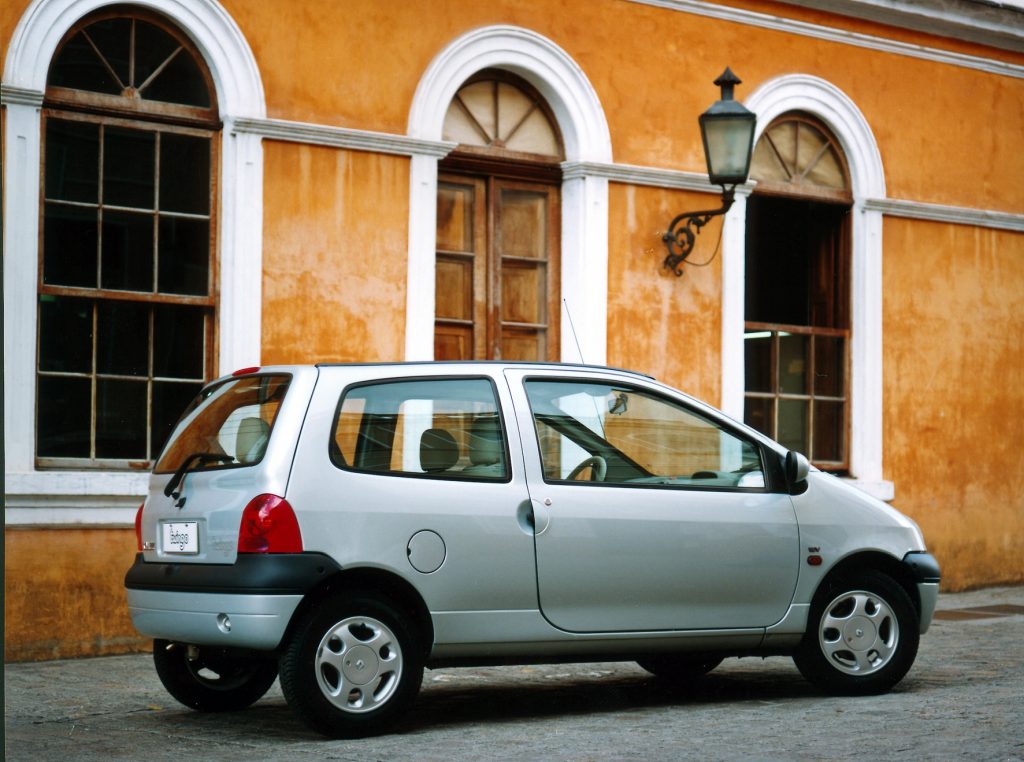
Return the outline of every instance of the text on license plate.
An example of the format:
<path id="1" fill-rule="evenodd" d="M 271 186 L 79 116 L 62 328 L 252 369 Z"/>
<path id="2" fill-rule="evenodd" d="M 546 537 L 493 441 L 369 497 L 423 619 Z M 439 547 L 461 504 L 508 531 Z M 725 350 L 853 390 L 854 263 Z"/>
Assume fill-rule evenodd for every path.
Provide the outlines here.
<path id="1" fill-rule="evenodd" d="M 199 550 L 198 537 L 198 522 L 192 521 L 188 522 L 162 523 L 162 549 L 167 553 L 197 554 Z"/>

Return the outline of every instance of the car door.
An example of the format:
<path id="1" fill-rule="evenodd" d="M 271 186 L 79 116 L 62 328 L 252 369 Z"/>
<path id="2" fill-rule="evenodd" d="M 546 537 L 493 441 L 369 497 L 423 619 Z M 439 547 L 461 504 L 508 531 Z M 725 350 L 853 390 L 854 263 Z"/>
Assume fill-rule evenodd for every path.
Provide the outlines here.
<path id="1" fill-rule="evenodd" d="M 324 366 L 304 426 L 287 497 L 298 512 L 305 549 L 327 553 L 343 568 L 383 569 L 403 576 L 420 592 L 436 619 L 449 620 L 453 612 L 537 610 L 532 532 L 526 521 L 528 495 L 519 461 L 520 443 L 514 424 L 501 413 L 509 408 L 507 388 L 482 372 L 453 375 L 449 366 L 366 366 Z"/>
<path id="2" fill-rule="evenodd" d="M 756 441 L 720 418 L 655 385 L 598 374 L 567 375 L 556 371 L 507 370 L 524 450 L 528 488 L 534 510 L 537 581 L 541 611 L 554 626 L 573 632 L 600 632 L 761 628 L 781 620 L 791 603 L 798 572 L 798 530 L 790 497 L 766 483 L 765 453 Z"/>

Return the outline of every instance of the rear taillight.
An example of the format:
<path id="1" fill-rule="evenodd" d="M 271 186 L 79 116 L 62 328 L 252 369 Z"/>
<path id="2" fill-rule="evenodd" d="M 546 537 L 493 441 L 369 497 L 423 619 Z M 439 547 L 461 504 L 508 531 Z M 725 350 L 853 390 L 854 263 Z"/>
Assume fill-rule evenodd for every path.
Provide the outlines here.
<path id="1" fill-rule="evenodd" d="M 141 528 L 143 511 L 145 503 L 142 503 L 139 507 L 135 516 L 134 525 L 137 542 L 137 551 L 141 552 L 143 550 L 142 531 L 142 526 Z"/>
<path id="2" fill-rule="evenodd" d="M 239 533 L 238 553 L 299 553 L 303 550 L 301 535 L 295 514 L 289 503 L 283 498 L 270 494 L 262 494 L 252 499 L 243 511 Z"/>

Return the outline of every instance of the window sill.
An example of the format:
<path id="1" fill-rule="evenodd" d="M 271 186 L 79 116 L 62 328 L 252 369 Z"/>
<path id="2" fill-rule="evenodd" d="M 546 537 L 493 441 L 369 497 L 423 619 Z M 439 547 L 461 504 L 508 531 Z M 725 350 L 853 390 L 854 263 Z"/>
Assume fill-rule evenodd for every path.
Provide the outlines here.
<path id="1" fill-rule="evenodd" d="M 893 482 L 885 480 L 873 481 L 863 480 L 847 477 L 841 477 L 842 481 L 862 491 L 875 498 L 886 502 L 890 502 L 894 499 L 895 491 Z"/>
<path id="2" fill-rule="evenodd" d="M 16 528 L 133 528 L 135 513 L 148 490 L 148 473 L 66 471 L 54 472 L 35 471 L 5 474 L 5 527 Z"/>

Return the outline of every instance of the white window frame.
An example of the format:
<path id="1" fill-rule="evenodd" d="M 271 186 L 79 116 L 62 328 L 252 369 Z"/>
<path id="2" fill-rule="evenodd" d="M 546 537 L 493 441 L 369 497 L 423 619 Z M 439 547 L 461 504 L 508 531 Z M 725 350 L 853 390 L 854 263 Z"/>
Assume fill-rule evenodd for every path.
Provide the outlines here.
<path id="1" fill-rule="evenodd" d="M 851 217 L 851 283 L 850 474 L 857 486 L 883 499 L 893 499 L 894 485 L 883 479 L 883 455 L 882 212 L 867 205 L 870 200 L 886 197 L 884 170 L 878 146 L 868 122 L 852 100 L 834 85 L 818 77 L 798 73 L 773 79 L 760 86 L 744 103 L 757 114 L 758 126 L 755 141 L 775 118 L 789 111 L 804 111 L 824 121 L 842 146 L 849 167 L 853 202 Z M 744 313 L 746 202 L 750 189 L 743 189 L 727 218 L 723 244 L 723 324 L 722 347 L 723 409 L 738 420 L 743 418 L 744 366 L 743 337 Z"/>
<path id="2" fill-rule="evenodd" d="M 36 355 L 41 111 L 49 67 L 61 39 L 74 24 L 92 12 L 112 4 L 109 0 L 32 0 L 17 25 L 4 63 L 1 98 L 6 111 L 4 182 L 4 404 L 6 525 L 39 525 L 131 526 L 139 499 L 145 494 L 148 474 L 98 471 L 36 471 L 35 466 Z M 233 122 L 241 118 L 263 118 L 266 113 L 264 91 L 256 61 L 239 27 L 216 0 L 142 0 L 132 4 L 164 14 L 192 39 L 212 74 L 223 127 L 221 134 L 219 256 L 219 372 L 259 363 L 262 271 L 262 226 L 263 172 L 262 137 L 253 133 L 233 132 Z"/>
<path id="3" fill-rule="evenodd" d="M 407 130 L 410 137 L 436 142 L 441 141 L 444 116 L 457 90 L 472 75 L 486 68 L 506 69 L 525 79 L 538 90 L 552 110 L 564 141 L 566 159 L 561 190 L 561 283 L 563 303 L 560 356 L 562 360 L 605 364 L 607 351 L 608 179 L 588 172 L 584 162 L 609 163 L 613 160 L 608 123 L 595 91 L 580 66 L 555 43 L 530 30 L 506 25 L 479 28 L 459 37 L 438 54 L 423 75 L 413 99 Z M 407 360 L 433 360 L 433 334 L 435 321 L 436 207 L 438 156 L 414 155 L 411 160 L 408 271 L 405 354 Z"/>

